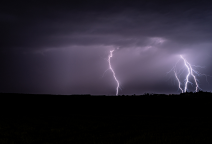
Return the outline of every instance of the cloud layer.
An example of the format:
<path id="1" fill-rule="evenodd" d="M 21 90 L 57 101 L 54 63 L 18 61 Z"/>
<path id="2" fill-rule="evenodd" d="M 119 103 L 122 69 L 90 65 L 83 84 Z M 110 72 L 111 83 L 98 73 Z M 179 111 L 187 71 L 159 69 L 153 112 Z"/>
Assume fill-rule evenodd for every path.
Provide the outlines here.
<path id="1" fill-rule="evenodd" d="M 212 19 L 212 12 L 208 3 L 202 2 L 181 2 L 179 1 L 171 3 L 151 1 L 130 3 L 126 1 L 114 2 L 110 1 L 97 4 L 92 2 L 88 3 L 77 3 L 73 5 L 69 3 L 55 3 L 45 2 L 41 4 L 38 1 L 33 4 L 26 3 L 18 8 L 14 6 L 10 6 L 10 8 L 2 8 L 2 13 L 0 13 L 1 29 L 1 66 L 5 70 L 1 74 L 2 81 L 1 86 L 3 92 L 53 93 L 69 94 L 74 93 L 109 94 L 114 94 L 116 84 L 109 70 L 101 77 L 104 71 L 108 69 L 108 64 L 107 60 L 110 50 L 115 49 L 114 56 L 111 60 L 114 69 L 120 82 L 122 89 L 120 93 L 125 94 L 150 92 L 169 93 L 173 93 L 177 92 L 177 82 L 175 81 L 173 73 L 166 74 L 180 58 L 180 54 L 184 55 L 192 64 L 203 65 L 207 68 L 203 69 L 196 68 L 201 72 L 212 75 L 211 57 Z M 205 83 L 205 77 L 199 78 L 203 89 L 210 90 L 211 86 Z M 183 77 L 186 73 L 186 70 L 182 75 L 181 82 L 183 83 Z M 192 90 L 195 88 L 188 86 Z M 17 84 L 23 81 L 21 85 Z M 170 76 L 172 78 L 167 81 Z M 10 5 L 5 4 L 5 7 Z"/>

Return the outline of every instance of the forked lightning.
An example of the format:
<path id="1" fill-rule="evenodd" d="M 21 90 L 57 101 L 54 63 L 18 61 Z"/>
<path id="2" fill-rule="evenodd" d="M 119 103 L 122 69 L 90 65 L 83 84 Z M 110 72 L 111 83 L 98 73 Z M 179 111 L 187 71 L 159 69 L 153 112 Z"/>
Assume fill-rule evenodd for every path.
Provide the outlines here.
<path id="1" fill-rule="evenodd" d="M 199 75 L 203 75 L 206 76 L 206 80 L 207 80 L 207 76 L 210 76 L 208 75 L 202 74 L 193 69 L 192 66 L 198 67 L 200 66 L 191 65 L 181 54 L 180 56 L 181 58 L 184 62 L 185 67 L 187 68 L 188 72 L 186 76 L 184 90 L 181 88 L 181 83 L 177 75 L 178 75 L 178 74 L 175 69 L 177 64 L 179 61 L 175 64 L 175 65 L 168 73 L 172 71 L 173 71 L 177 80 L 179 85 L 178 84 L 179 89 L 183 92 L 181 93 L 186 92 L 187 92 L 188 88 L 188 83 L 189 83 L 193 84 L 189 81 L 189 78 L 190 74 L 193 78 L 195 82 L 196 87 L 195 92 L 199 91 L 197 90 L 202 88 L 199 87 L 198 81 L 194 74 L 195 72 L 199 77 Z"/>
<path id="2" fill-rule="evenodd" d="M 188 70 L 188 74 L 186 78 L 186 82 L 184 92 L 188 91 L 187 90 L 187 83 L 189 82 L 188 78 L 190 74 L 193 76 L 196 86 L 196 91 L 195 89 L 196 93 L 198 89 L 199 88 L 196 77 L 194 76 L 192 67 L 191 67 L 190 63 L 187 62 L 182 56 L 183 55 L 180 55 L 181 57 L 184 61 L 184 63 Z M 188 64 L 188 65 L 187 66 L 187 64 Z"/>

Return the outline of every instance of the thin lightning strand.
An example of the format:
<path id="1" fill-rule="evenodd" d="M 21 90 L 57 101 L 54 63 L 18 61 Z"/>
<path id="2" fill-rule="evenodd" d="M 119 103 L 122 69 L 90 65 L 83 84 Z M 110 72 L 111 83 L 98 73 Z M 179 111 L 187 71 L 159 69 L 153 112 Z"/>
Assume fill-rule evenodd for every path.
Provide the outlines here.
<path id="1" fill-rule="evenodd" d="M 209 75 L 203 74 L 195 70 L 192 71 L 198 75 L 198 76 L 203 75 L 207 78 L 206 79 L 206 80 L 209 85 L 208 78 L 207 77 L 210 76 L 208 77 L 212 77 L 212 76 Z M 198 66 L 193 65 L 192 66 L 196 67 Z M 199 89 L 200 89 L 200 88 L 199 87 Z"/>
<path id="2" fill-rule="evenodd" d="M 166 73 L 169 73 L 173 70 L 176 78 L 178 82 L 179 86 L 179 88 L 182 92 L 183 94 L 183 89 L 181 88 L 181 84 L 179 79 L 175 70 L 177 63 L 178 65 L 179 60 L 178 60 L 173 68 L 168 72 Z"/>
<path id="3" fill-rule="evenodd" d="M 111 70 L 113 74 L 114 78 L 116 81 L 117 82 L 116 95 L 117 97 L 118 93 L 119 83 L 115 75 L 115 73 L 111 66 L 110 59 L 112 56 L 112 54 L 114 50 L 111 50 L 110 53 L 109 58 L 108 56 L 109 67 Z"/>
<path id="4" fill-rule="evenodd" d="M 192 75 L 195 81 L 196 85 L 196 93 L 197 91 L 199 86 L 198 85 L 197 80 L 193 73 L 193 70 L 190 64 L 187 62 L 189 66 L 191 71 L 191 75 Z"/>
<path id="5" fill-rule="evenodd" d="M 175 70 L 177 63 L 178 65 L 179 60 L 178 60 L 173 68 L 168 72 L 166 73 L 170 73 L 174 68 Z"/>
<path id="6" fill-rule="evenodd" d="M 179 84 L 179 88 L 182 92 L 183 94 L 183 90 L 180 85 L 180 81 L 174 69 L 175 76 Z"/>
<path id="7" fill-rule="evenodd" d="M 184 91 L 185 93 L 187 90 L 187 83 L 189 82 L 188 79 L 188 78 L 190 74 L 190 70 L 187 64 L 187 61 L 181 56 L 183 55 L 180 55 L 181 57 L 184 61 L 184 63 L 188 70 L 188 73 L 186 77 L 186 81 Z"/>
<path id="8" fill-rule="evenodd" d="M 207 77 L 210 76 L 208 77 L 212 77 L 209 75 L 202 74 L 194 70 L 193 69 L 194 73 L 196 73 L 198 76 L 203 75 L 207 78 L 206 79 L 206 80 L 209 85 L 208 78 Z M 199 87 L 199 89 L 200 89 L 200 88 Z"/>
<path id="9" fill-rule="evenodd" d="M 106 69 L 102 76 L 103 77 L 105 73 L 110 69 L 108 67 L 107 71 Z"/>

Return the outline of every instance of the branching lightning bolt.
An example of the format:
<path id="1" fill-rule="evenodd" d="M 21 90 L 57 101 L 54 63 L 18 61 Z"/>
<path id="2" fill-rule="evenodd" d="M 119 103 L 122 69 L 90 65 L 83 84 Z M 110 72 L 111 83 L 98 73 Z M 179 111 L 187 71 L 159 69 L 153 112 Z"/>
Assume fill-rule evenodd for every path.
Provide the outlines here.
<path id="1" fill-rule="evenodd" d="M 181 54 L 180 56 L 181 58 L 184 62 L 185 67 L 187 68 L 188 72 L 186 76 L 184 90 L 181 88 L 181 84 L 179 79 L 178 76 L 179 75 L 181 75 L 183 71 L 180 71 L 184 69 L 182 69 L 177 73 L 175 69 L 176 69 L 176 65 L 178 64 L 179 60 L 177 62 L 173 68 L 168 72 L 166 73 L 171 73 L 169 72 L 173 71 L 178 82 L 179 86 L 179 89 L 183 92 L 181 93 L 186 92 L 187 92 L 188 88 L 187 86 L 188 84 L 189 83 L 193 85 L 194 84 L 189 81 L 189 78 L 190 74 L 193 78 L 195 82 L 196 87 L 195 92 L 199 91 L 198 90 L 198 89 L 203 90 L 199 87 L 198 80 L 194 74 L 194 73 L 198 75 L 198 76 L 203 75 L 206 77 L 206 80 L 208 83 L 207 78 L 208 76 L 212 77 L 212 76 L 200 73 L 192 68 L 194 67 L 198 67 L 202 68 L 204 67 L 193 65 L 191 65 Z"/>
<path id="2" fill-rule="evenodd" d="M 194 74 L 193 75 L 193 70 L 190 63 L 187 62 L 182 56 L 183 55 L 180 55 L 181 57 L 184 61 L 184 63 L 188 70 L 188 74 L 186 78 L 185 91 L 184 89 L 185 93 L 187 89 L 187 83 L 189 82 L 188 79 L 189 75 L 192 75 L 194 79 L 196 86 L 196 93 L 199 87 L 198 82 L 197 84 L 197 80 Z"/>
<path id="3" fill-rule="evenodd" d="M 112 68 L 110 60 L 111 59 L 113 55 L 112 54 L 114 50 L 112 50 L 111 49 L 110 54 L 108 58 L 109 65 L 109 69 L 112 71 L 113 75 L 114 78 L 117 83 L 116 93 L 116 97 L 118 95 L 119 83 L 115 75 L 115 73 L 113 69 Z"/>

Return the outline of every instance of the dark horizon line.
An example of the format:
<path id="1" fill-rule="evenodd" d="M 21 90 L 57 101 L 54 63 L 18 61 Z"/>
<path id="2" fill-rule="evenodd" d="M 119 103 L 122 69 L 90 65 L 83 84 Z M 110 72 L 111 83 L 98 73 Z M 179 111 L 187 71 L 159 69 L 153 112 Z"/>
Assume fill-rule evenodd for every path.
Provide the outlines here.
<path id="1" fill-rule="evenodd" d="M 10 94 L 25 95 L 50 95 L 54 96 L 58 95 L 65 96 L 116 96 L 115 94 L 46 94 L 38 93 L 40 94 L 30 93 L 8 93 L 0 92 L 0 95 L 5 94 Z M 121 94 L 117 96 L 140 96 L 153 95 L 179 95 L 188 94 L 203 93 L 208 93 L 212 94 L 211 90 L 210 92 L 206 91 L 199 91 L 197 92 L 193 92 L 177 93 L 166 94 L 156 93 L 151 93 L 135 94 Z"/>

